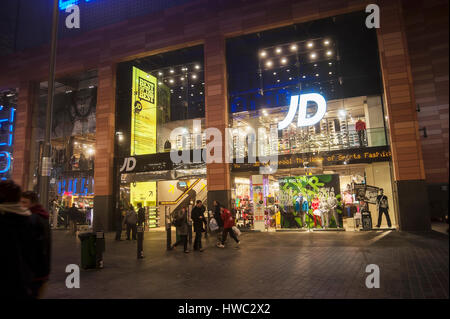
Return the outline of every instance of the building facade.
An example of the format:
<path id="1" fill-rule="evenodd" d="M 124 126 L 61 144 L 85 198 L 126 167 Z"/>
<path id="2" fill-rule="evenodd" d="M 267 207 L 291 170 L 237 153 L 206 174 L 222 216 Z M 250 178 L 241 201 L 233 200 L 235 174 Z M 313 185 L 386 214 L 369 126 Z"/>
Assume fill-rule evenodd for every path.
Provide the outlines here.
<path id="1" fill-rule="evenodd" d="M 392 226 L 404 230 L 426 230 L 430 228 L 430 214 L 445 212 L 448 193 L 448 14 L 447 1 L 380 1 L 380 29 L 368 29 L 365 24 L 367 2 L 363 1 L 189 1 L 172 2 L 165 8 L 142 8 L 143 13 L 114 16 L 115 8 L 131 14 L 140 10 L 124 10 L 122 1 L 102 2 L 80 3 L 81 13 L 89 11 L 87 22 L 104 8 L 106 26 L 92 24 L 73 35 L 64 29 L 58 43 L 55 103 L 52 127 L 53 165 L 51 187 L 54 197 L 93 209 L 94 228 L 112 230 L 120 208 L 126 203 L 143 203 L 147 208 L 150 227 L 164 226 L 163 213 L 195 198 L 207 201 L 210 208 L 212 200 L 236 207 L 243 225 L 261 229 L 270 227 L 343 228 L 342 216 L 353 214 L 367 203 L 375 222 L 379 214 L 374 203 L 381 187 L 387 197 Z M 2 149 L 11 177 L 27 189 L 36 188 L 39 182 L 39 158 L 42 147 L 42 112 L 46 99 L 49 47 L 27 48 L 1 59 L 0 89 L 5 93 L 5 109 L 14 109 L 15 118 L 9 121 L 14 129 L 14 144 Z M 193 160 L 213 139 L 204 131 L 213 127 L 235 147 L 231 162 L 209 163 L 200 160 L 174 164 L 170 153 L 185 150 Z M 326 102 L 327 111 L 316 121 L 300 127 L 287 119 L 293 96 L 319 94 Z M 253 151 L 248 143 L 251 129 L 263 128 L 265 142 L 257 162 L 248 163 Z M 325 216 L 300 207 L 306 198 L 307 207 L 318 204 L 324 198 L 337 199 L 336 215 Z M 277 155 L 277 171 L 261 171 L 263 156 Z M 305 121 L 319 112 L 319 102 L 316 107 L 305 104 Z M 68 14 L 61 10 L 60 21 Z M 224 142 L 220 149 L 227 154 Z"/>

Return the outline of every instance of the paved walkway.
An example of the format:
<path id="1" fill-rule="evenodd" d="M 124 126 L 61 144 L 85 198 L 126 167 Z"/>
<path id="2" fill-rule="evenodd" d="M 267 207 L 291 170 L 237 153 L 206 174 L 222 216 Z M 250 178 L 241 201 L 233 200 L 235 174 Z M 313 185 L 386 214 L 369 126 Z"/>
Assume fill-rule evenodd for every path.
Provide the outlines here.
<path id="1" fill-rule="evenodd" d="M 65 231 L 53 231 L 53 267 L 47 298 L 449 298 L 449 247 L 448 236 L 440 233 L 415 234 L 399 232 L 374 232 L 260 233 L 242 233 L 242 246 L 238 249 L 233 248 L 234 244 L 224 249 L 217 248 L 212 237 L 206 244 L 207 248 L 203 253 L 195 252 L 184 254 L 181 249 L 169 252 L 165 251 L 165 232 L 145 233 L 145 260 L 136 260 L 136 242 L 129 241 L 115 242 L 112 234 L 107 234 L 106 251 L 104 258 L 104 270 L 81 270 L 81 289 L 69 289 L 65 288 L 66 264 L 79 264 L 80 256 L 79 241 Z M 376 264 L 380 267 L 381 285 L 379 289 L 368 289 L 365 285 L 366 276 L 365 269 L 367 264 Z"/>

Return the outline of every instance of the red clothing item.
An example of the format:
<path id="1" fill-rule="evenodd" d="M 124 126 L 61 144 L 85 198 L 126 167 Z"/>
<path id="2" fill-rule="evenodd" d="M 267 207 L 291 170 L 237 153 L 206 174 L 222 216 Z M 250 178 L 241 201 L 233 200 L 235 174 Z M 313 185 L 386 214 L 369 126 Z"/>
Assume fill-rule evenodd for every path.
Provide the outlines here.
<path id="1" fill-rule="evenodd" d="M 231 213 L 229 210 L 225 209 L 224 208 L 222 215 L 221 213 L 221 217 L 224 223 L 224 228 L 232 228 L 235 224 L 234 218 L 233 218 Z"/>
<path id="2" fill-rule="evenodd" d="M 364 121 L 360 120 L 358 120 L 355 125 L 356 132 L 357 131 L 367 130 L 366 129 L 366 125 Z"/>
<path id="3" fill-rule="evenodd" d="M 313 209 L 313 211 L 319 208 L 320 201 L 318 200 L 320 199 L 314 199 L 311 204 L 311 206 Z"/>

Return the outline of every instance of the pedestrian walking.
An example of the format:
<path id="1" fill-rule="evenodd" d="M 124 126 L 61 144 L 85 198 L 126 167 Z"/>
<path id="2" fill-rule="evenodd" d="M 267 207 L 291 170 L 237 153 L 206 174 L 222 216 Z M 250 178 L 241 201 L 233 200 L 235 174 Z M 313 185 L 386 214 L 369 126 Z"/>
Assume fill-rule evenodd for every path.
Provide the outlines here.
<path id="1" fill-rule="evenodd" d="M 223 228 L 224 224 L 222 219 L 221 216 L 221 206 L 219 202 L 215 200 L 213 202 L 213 210 L 214 218 L 219 228 L 217 230 L 217 244 L 218 246 L 221 244 L 222 240 Z"/>
<path id="2" fill-rule="evenodd" d="M 80 214 L 78 209 L 75 204 L 76 203 L 73 203 L 71 208 L 69 208 L 68 213 L 68 218 L 70 226 L 70 230 L 73 235 L 75 235 L 77 231 L 77 226 Z"/>
<path id="3" fill-rule="evenodd" d="M 31 212 L 27 209 L 23 208 L 20 203 L 21 195 L 21 187 L 10 180 L 0 181 L 0 250 L 3 257 L 0 263 L 0 273 L 2 276 L 0 287 L 0 299 L 11 298 L 29 299 L 33 298 L 32 283 L 35 271 L 33 257 L 33 231 L 31 220 Z"/>
<path id="4" fill-rule="evenodd" d="M 38 299 L 42 298 L 46 289 L 50 272 L 51 238 L 49 214 L 39 203 L 37 192 L 27 191 L 21 195 L 21 203 L 24 208 L 29 210 L 32 214 L 31 219 L 33 231 L 33 247 L 35 266 L 35 271 L 31 286 L 33 297 Z"/>
<path id="5" fill-rule="evenodd" d="M 131 238 L 132 240 L 136 240 L 136 231 L 137 215 L 132 205 L 130 205 L 129 208 L 126 213 L 125 219 L 127 238 L 127 240 L 130 240 L 130 232 L 131 234 Z"/>
<path id="6" fill-rule="evenodd" d="M 181 243 L 183 243 L 185 253 L 189 253 L 188 246 L 187 248 L 188 240 L 188 228 L 187 213 L 187 209 L 183 207 L 181 210 L 177 211 L 174 215 L 174 224 L 176 228 L 176 232 L 179 237 L 179 238 L 172 247 L 173 250 L 176 247 Z"/>
<path id="7" fill-rule="evenodd" d="M 138 226 L 145 226 L 145 210 L 142 206 L 142 203 L 138 203 L 137 206 L 138 206 L 137 221 Z"/>
<path id="8" fill-rule="evenodd" d="M 116 220 L 116 233 L 115 240 L 119 241 L 123 240 L 121 238 L 122 231 L 125 221 L 125 211 L 123 206 L 121 205 L 120 204 L 118 215 L 117 213 Z"/>
<path id="9" fill-rule="evenodd" d="M 236 248 L 238 248 L 240 244 L 240 240 L 237 237 L 233 229 L 233 226 L 235 226 L 235 221 L 231 213 L 228 209 L 222 207 L 221 210 L 221 217 L 223 221 L 224 225 L 222 237 L 222 241 L 220 245 L 218 245 L 219 248 L 223 248 L 226 246 L 224 246 L 228 233 L 236 242 Z"/>
<path id="10" fill-rule="evenodd" d="M 203 227 L 205 218 L 204 213 L 206 209 L 203 205 L 201 200 L 197 200 L 195 205 L 191 212 L 191 218 L 193 222 L 194 232 L 195 232 L 194 251 L 198 251 L 203 252 L 204 250 L 202 247 L 202 241 L 201 243 L 202 236 L 202 232 L 204 232 L 205 231 Z"/>

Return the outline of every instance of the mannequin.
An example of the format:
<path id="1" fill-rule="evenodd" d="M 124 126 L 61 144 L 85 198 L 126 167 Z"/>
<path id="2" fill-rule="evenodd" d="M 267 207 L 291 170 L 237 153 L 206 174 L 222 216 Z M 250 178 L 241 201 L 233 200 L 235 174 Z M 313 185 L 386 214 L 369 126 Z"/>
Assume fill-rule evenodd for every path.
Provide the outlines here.
<path id="1" fill-rule="evenodd" d="M 357 131 L 360 147 L 364 147 L 365 145 L 364 140 L 365 142 L 365 135 L 366 127 L 366 123 L 359 118 L 355 125 L 355 130 Z"/>
<path id="2" fill-rule="evenodd" d="M 316 228 L 317 226 L 317 218 L 319 221 L 319 223 L 322 227 L 321 218 L 322 212 L 319 210 L 320 202 L 319 198 L 317 197 L 313 199 L 311 205 L 313 211 L 314 219 L 314 224 Z"/>
<path id="3" fill-rule="evenodd" d="M 330 211 L 330 207 L 325 196 L 324 196 L 320 198 L 320 200 L 319 209 L 317 210 L 319 214 L 316 216 L 320 216 L 320 219 L 322 228 L 329 228 L 329 222 L 330 218 L 329 215 Z"/>
<path id="4" fill-rule="evenodd" d="M 327 228 L 329 223 L 328 223 L 331 218 L 331 216 L 332 214 L 335 219 L 337 229 L 338 228 L 340 228 L 340 225 L 339 218 L 337 210 L 338 202 L 333 191 L 331 191 L 329 196 L 327 200 L 327 203 L 329 207 L 328 215 Z"/>
<path id="5" fill-rule="evenodd" d="M 306 224 L 305 222 L 306 216 L 308 214 L 309 210 L 309 203 L 307 198 L 305 197 L 303 197 L 302 207 L 303 217 L 303 225 L 305 228 Z"/>
<path id="6" fill-rule="evenodd" d="M 344 203 L 346 208 L 347 214 L 348 217 L 352 217 L 351 214 L 351 207 L 353 204 L 353 198 L 352 194 L 348 191 L 346 191 L 344 195 Z"/>
<path id="7" fill-rule="evenodd" d="M 382 219 L 382 215 L 385 214 L 388 225 L 388 227 L 391 227 L 391 222 L 388 210 L 389 210 L 388 203 L 388 199 L 386 195 L 384 195 L 384 193 L 383 188 L 379 189 L 378 195 L 376 200 L 378 212 L 378 222 L 376 227 L 379 228 L 381 224 Z"/>

